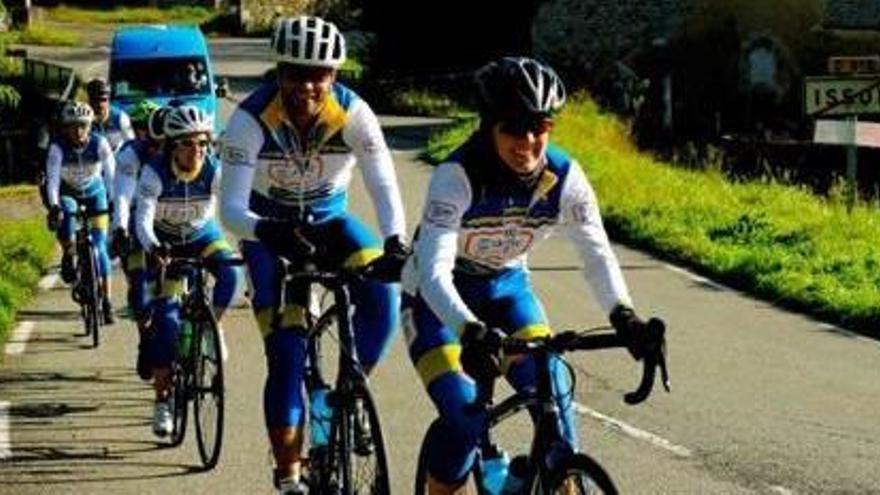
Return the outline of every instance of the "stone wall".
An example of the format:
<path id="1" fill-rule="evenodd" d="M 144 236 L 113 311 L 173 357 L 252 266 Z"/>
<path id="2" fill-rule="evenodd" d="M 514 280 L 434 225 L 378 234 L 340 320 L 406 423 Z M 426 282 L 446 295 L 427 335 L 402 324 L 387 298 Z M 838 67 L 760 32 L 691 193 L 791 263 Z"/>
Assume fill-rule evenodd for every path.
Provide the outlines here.
<path id="1" fill-rule="evenodd" d="M 653 40 L 671 35 L 681 24 L 692 9 L 692 0 L 618 0 L 611 2 L 603 0 L 550 0 L 540 9 L 533 25 L 533 33 L 536 55 L 571 75 L 588 78 L 588 73 L 599 70 L 608 63 L 624 58 L 635 49 L 650 45 Z"/>

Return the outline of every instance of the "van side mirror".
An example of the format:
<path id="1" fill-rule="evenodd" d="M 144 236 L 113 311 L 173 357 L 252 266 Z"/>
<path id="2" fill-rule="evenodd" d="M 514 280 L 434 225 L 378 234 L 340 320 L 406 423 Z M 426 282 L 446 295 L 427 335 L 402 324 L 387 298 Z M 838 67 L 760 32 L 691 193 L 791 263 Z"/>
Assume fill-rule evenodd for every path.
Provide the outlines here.
<path id="1" fill-rule="evenodd" d="M 215 85 L 216 87 L 215 92 L 216 96 L 220 98 L 226 98 L 228 94 L 229 90 L 229 85 L 228 78 L 224 77 L 220 78 L 215 78 Z"/>

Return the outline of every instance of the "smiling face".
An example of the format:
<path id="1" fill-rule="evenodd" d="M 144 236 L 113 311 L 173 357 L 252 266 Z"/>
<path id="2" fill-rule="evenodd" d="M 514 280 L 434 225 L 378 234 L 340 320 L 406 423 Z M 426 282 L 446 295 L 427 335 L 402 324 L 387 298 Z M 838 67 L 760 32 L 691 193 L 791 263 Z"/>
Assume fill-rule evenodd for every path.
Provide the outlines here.
<path id="1" fill-rule="evenodd" d="M 492 128 L 492 136 L 496 151 L 501 159 L 511 170 L 520 175 L 529 175 L 539 168 L 543 162 L 543 155 L 549 140 L 550 131 L 553 125 L 553 121 L 549 119 L 538 119 L 529 121 L 504 121 L 496 123 Z"/>
<path id="2" fill-rule="evenodd" d="M 296 123 L 310 120 L 318 114 L 325 102 L 335 78 L 335 70 L 331 68 L 306 66 L 283 63 L 278 65 L 278 80 L 282 98 L 289 118 Z"/>
<path id="3" fill-rule="evenodd" d="M 68 124 L 64 129 L 64 135 L 68 142 L 75 148 L 82 148 L 87 144 L 89 137 L 90 125 L 86 123 L 74 123 L 72 124 Z"/>
<path id="4" fill-rule="evenodd" d="M 181 137 L 173 141 L 173 145 L 172 156 L 174 165 L 180 170 L 188 173 L 199 169 L 202 165 L 207 155 L 210 143 L 210 139 L 207 133 L 193 133 Z"/>

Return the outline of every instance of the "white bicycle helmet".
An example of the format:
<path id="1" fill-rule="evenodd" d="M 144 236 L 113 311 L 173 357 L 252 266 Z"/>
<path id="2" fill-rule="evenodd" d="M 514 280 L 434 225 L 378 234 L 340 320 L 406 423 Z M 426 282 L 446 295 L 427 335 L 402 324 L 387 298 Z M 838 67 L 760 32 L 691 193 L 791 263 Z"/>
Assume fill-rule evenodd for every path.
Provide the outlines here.
<path id="1" fill-rule="evenodd" d="M 76 124 L 91 124 L 94 117 L 94 113 L 91 107 L 87 104 L 83 102 L 73 101 L 69 101 L 64 104 L 61 113 L 61 123 L 65 125 Z"/>
<path id="2" fill-rule="evenodd" d="M 165 137 L 170 139 L 174 139 L 184 135 L 196 133 L 212 133 L 214 124 L 212 116 L 202 109 L 196 106 L 190 105 L 182 105 L 182 106 L 169 109 L 165 116 L 163 128 Z"/>
<path id="3" fill-rule="evenodd" d="M 533 117 L 543 118 L 551 116 L 563 108 L 566 98 L 566 92 L 561 80 L 552 68 L 533 59 L 524 57 L 506 57 L 495 62 L 491 62 L 477 71 L 475 77 L 479 91 L 481 116 L 502 120 L 506 118 Z"/>
<path id="4" fill-rule="evenodd" d="M 271 42 L 271 48 L 276 62 L 337 69 L 344 63 L 346 56 L 345 39 L 335 25 L 318 17 L 310 16 L 301 16 L 281 19 L 276 23 Z"/>

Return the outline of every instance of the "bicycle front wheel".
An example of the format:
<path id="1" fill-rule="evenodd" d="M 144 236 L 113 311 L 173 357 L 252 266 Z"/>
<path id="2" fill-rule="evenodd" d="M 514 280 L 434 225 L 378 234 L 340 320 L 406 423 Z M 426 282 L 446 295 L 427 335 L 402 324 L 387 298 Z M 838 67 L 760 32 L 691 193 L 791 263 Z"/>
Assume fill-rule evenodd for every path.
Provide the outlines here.
<path id="1" fill-rule="evenodd" d="M 183 442 L 186 433 L 188 416 L 187 385 L 186 373 L 184 365 L 180 361 L 176 360 L 172 363 L 172 389 L 171 393 L 173 421 L 173 428 L 170 437 L 170 446 L 174 447 L 178 446 Z"/>
<path id="2" fill-rule="evenodd" d="M 223 367 L 218 326 L 212 315 L 202 321 L 194 322 L 193 358 L 195 375 L 194 380 L 194 409 L 198 448 L 204 469 L 212 469 L 218 461 L 222 445 L 224 414 L 224 386 Z"/>
<path id="3" fill-rule="evenodd" d="M 609 475 L 599 463 L 585 454 L 575 454 L 566 459 L 545 477 L 536 476 L 532 479 L 528 493 L 532 495 L 616 495 L 618 492 Z M 542 486 L 545 482 L 548 486 Z"/>
<path id="4" fill-rule="evenodd" d="M 386 495 L 390 493 L 389 474 L 383 436 L 377 410 L 369 389 L 363 384 L 356 387 L 350 399 L 340 401 L 344 407 L 335 414 L 331 428 L 332 448 L 332 461 L 337 479 L 341 481 L 342 495 Z"/>

